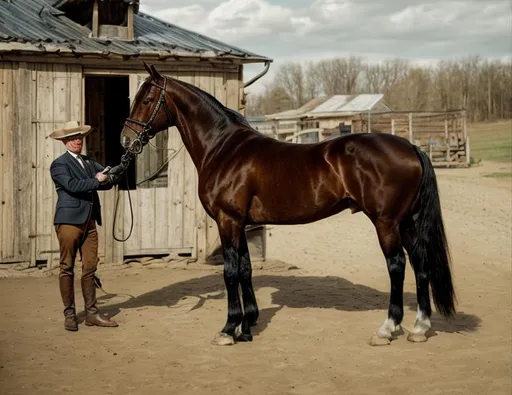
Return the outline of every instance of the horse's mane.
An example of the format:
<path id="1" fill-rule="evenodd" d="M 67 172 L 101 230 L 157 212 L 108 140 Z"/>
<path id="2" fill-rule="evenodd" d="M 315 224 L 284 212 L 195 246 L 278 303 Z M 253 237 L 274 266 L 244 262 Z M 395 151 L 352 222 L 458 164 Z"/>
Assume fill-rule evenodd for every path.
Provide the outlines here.
<path id="1" fill-rule="evenodd" d="M 225 106 L 215 97 L 209 93 L 204 91 L 200 89 L 194 85 L 180 80 L 174 79 L 172 80 L 176 82 L 192 91 L 196 94 L 201 98 L 203 103 L 215 110 L 219 111 L 214 111 L 217 115 L 219 112 L 232 122 L 240 124 L 247 127 L 252 128 L 244 117 L 240 113 Z M 215 123 L 219 126 L 224 128 L 227 127 L 226 118 L 222 119 L 217 119 Z"/>

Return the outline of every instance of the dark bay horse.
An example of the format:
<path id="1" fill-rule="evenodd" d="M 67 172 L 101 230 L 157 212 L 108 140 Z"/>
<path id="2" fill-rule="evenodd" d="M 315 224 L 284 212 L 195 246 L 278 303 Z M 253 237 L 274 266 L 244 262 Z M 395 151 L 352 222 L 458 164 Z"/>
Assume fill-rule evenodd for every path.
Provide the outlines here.
<path id="1" fill-rule="evenodd" d="M 252 284 L 252 270 L 244 226 L 251 224 L 307 224 L 351 208 L 352 213 L 363 212 L 373 223 L 386 261 L 391 283 L 389 307 L 386 319 L 372 339 L 372 344 L 387 343 L 399 332 L 404 313 L 403 304 L 403 286 L 406 262 L 404 247 L 415 273 L 418 306 L 415 324 L 408 337 L 410 341 L 426 341 L 430 327 L 431 307 L 429 287 L 437 310 L 447 318 L 455 314 L 455 297 L 450 266 L 450 257 L 444 228 L 435 172 L 427 155 L 407 140 L 393 135 L 377 133 L 351 134 L 315 144 L 297 144 L 281 142 L 256 132 L 239 113 L 225 107 L 211 95 L 192 85 L 160 74 L 154 66 L 144 63 L 149 76 L 138 90 L 122 133 L 123 144 L 128 151 L 144 142 L 171 126 L 176 126 L 198 172 L 198 194 L 204 209 L 217 223 L 223 252 L 225 285 L 227 292 L 228 311 L 226 324 L 213 340 L 214 344 L 223 345 L 252 340 L 251 327 L 257 323 L 259 312 Z"/>

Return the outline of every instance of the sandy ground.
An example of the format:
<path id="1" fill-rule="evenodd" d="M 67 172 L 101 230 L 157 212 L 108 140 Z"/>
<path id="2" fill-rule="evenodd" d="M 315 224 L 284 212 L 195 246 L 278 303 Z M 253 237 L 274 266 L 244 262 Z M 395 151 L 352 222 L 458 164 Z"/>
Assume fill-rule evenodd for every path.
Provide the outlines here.
<path id="1" fill-rule="evenodd" d="M 362 214 L 352 215 L 347 212 L 311 225 L 270 228 L 268 241 L 269 261 L 254 265 L 254 282 L 261 313 L 260 323 L 254 330 L 254 341 L 229 347 L 212 346 L 209 342 L 225 322 L 226 304 L 221 267 L 180 263 L 165 267 L 126 265 L 116 268 L 100 267 L 106 294 L 99 292 L 102 310 L 115 315 L 119 328 L 93 328 L 82 325 L 77 333 L 64 332 L 56 277 L 3 278 L 0 283 L 0 394 L 98 394 L 380 394 L 511 394 L 511 265 L 512 247 L 511 178 L 496 180 L 482 175 L 511 167 L 487 164 L 473 169 L 437 169 L 446 226 L 454 262 L 454 276 L 459 301 L 457 318 L 447 322 L 434 312 L 433 327 L 436 334 L 426 343 L 412 344 L 403 336 L 384 347 L 370 347 L 367 342 L 386 316 L 389 282 L 386 267 L 372 225 Z M 415 289 L 412 272 L 408 266 L 406 275 L 404 327 L 410 328 L 415 316 Z M 82 308 L 78 287 L 77 300 Z"/>

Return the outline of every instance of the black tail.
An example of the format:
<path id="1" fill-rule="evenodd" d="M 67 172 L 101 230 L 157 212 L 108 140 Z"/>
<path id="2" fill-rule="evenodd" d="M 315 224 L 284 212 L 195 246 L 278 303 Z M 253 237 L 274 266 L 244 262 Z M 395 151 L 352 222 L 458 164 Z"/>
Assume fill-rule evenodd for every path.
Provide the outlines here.
<path id="1" fill-rule="evenodd" d="M 416 256 L 423 261 L 424 265 L 428 272 L 433 299 L 437 310 L 446 317 L 454 316 L 456 299 L 453 286 L 450 265 L 451 258 L 445 232 L 435 172 L 431 162 L 427 154 L 415 146 L 413 146 L 422 164 L 423 172 L 420 188 L 419 210 L 415 228 L 418 237 L 413 248 Z"/>

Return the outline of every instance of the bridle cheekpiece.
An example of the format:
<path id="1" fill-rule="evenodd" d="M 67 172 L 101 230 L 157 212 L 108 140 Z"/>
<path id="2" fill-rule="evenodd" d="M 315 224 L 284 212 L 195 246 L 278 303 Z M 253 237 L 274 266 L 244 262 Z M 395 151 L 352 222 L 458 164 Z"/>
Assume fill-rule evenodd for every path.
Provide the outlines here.
<path id="1" fill-rule="evenodd" d="M 166 92 L 167 78 L 163 75 L 164 82 L 163 87 L 152 80 L 148 83 L 160 89 L 160 95 L 157 103 L 150 116 L 146 122 L 130 118 L 125 119 L 124 126 L 131 130 L 136 134 L 136 138 L 129 144 L 122 144 L 126 151 L 121 158 L 121 162 L 127 166 L 132 158 L 142 152 L 144 146 L 148 143 L 151 138 L 149 132 L 151 129 L 151 125 L 163 105 L 163 107 L 170 125 L 172 120 L 172 116 L 166 102 Z M 138 125 L 143 128 L 140 130 L 136 130 L 130 123 Z"/>

